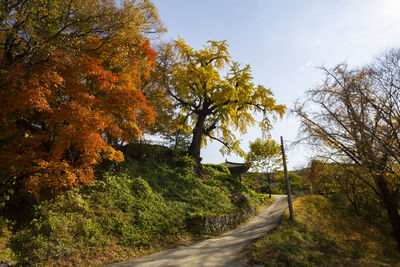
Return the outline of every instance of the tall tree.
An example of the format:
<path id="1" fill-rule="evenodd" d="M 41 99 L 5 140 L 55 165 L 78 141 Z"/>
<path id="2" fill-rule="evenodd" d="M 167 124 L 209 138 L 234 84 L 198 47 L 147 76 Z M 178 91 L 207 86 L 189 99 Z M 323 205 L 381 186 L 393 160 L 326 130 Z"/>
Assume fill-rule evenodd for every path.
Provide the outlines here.
<path id="1" fill-rule="evenodd" d="M 255 141 L 250 143 L 250 151 L 247 155 L 247 160 L 254 169 L 258 172 L 265 173 L 266 177 L 267 184 L 269 192 L 269 196 L 271 197 L 271 175 L 279 169 L 282 166 L 281 149 L 279 144 L 275 141 L 270 139 L 266 140 L 262 140 L 258 138 Z"/>
<path id="2" fill-rule="evenodd" d="M 149 79 L 142 80 L 142 84 L 140 86 L 141 90 L 144 94 L 149 104 L 156 112 L 156 118 L 157 122 L 151 127 L 147 129 L 147 132 L 151 134 L 157 134 L 163 136 L 169 143 L 183 132 L 182 128 L 174 119 L 176 111 L 174 107 L 173 102 L 165 88 L 170 80 L 173 66 L 176 62 L 176 54 L 175 54 L 171 43 L 160 43 L 155 48 L 156 53 L 157 51 L 156 66 L 151 72 Z"/>
<path id="3" fill-rule="evenodd" d="M 25 188 L 40 198 L 51 192 L 55 192 L 81 183 L 88 184 L 94 179 L 93 166 L 103 158 L 119 161 L 123 160 L 123 155 L 112 146 L 117 140 L 129 141 L 141 134 L 146 124 L 154 121 L 154 112 L 148 105 L 141 91 L 136 88 L 140 81 L 148 76 L 153 67 L 156 54 L 150 47 L 146 33 L 163 31 L 155 8 L 149 0 L 125 1 L 120 5 L 110 0 L 12 0 L 0 2 L 0 121 L 0 192 L 3 196 L 13 188 Z"/>
<path id="4" fill-rule="evenodd" d="M 400 216 L 399 212 L 400 204 L 400 138 L 399 134 L 400 124 L 400 49 L 395 49 L 388 52 L 374 64 L 358 70 L 349 70 L 346 65 L 339 65 L 331 70 L 325 68 L 326 80 L 322 85 L 314 89 L 309 90 L 304 100 L 300 101 L 296 104 L 295 111 L 302 121 L 302 129 L 307 139 L 329 148 L 334 158 L 339 161 L 350 161 L 369 170 L 373 179 L 373 184 L 364 179 L 365 184 L 373 191 L 382 202 L 387 211 L 388 217 L 393 229 L 394 236 L 397 240 L 400 250 Z"/>
<path id="5" fill-rule="evenodd" d="M 387 219 L 382 216 L 384 210 L 380 204 L 376 195 L 367 184 L 373 185 L 374 181 L 368 169 L 364 167 L 349 163 L 337 162 L 324 162 L 313 158 L 305 170 L 305 176 L 315 193 L 324 193 L 330 195 L 338 195 L 345 196 L 349 204 L 350 204 L 349 209 L 357 214 L 362 216 L 370 221 L 376 222 Z"/>
<path id="6" fill-rule="evenodd" d="M 181 125 L 185 125 L 186 129 L 194 133 L 188 152 L 199 164 L 201 160 L 200 155 L 201 146 L 206 145 L 207 140 L 216 140 L 224 145 L 222 152 L 235 152 L 244 156 L 243 150 L 239 146 L 239 142 L 236 138 L 233 129 L 243 134 L 246 133 L 248 127 L 256 124 L 256 120 L 253 116 L 254 113 L 260 113 L 264 116 L 258 124 L 264 131 L 271 128 L 270 115 L 274 118 L 283 116 L 285 109 L 285 105 L 277 105 L 271 90 L 260 85 L 256 86 L 252 81 L 250 66 L 241 67 L 239 63 L 230 63 L 230 58 L 226 41 L 208 41 L 209 45 L 200 50 L 196 51 L 185 43 L 181 38 L 174 42 L 178 60 L 173 66 L 171 76 L 168 82 L 167 90 L 179 111 L 178 119 Z M 228 74 L 222 78 L 220 73 L 225 67 L 229 67 Z"/>

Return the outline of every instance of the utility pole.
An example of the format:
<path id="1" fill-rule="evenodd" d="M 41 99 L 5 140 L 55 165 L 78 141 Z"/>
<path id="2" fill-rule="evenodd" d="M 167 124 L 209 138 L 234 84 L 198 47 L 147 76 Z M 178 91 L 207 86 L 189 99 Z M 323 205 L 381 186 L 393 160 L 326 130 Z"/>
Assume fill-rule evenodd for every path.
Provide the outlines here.
<path id="1" fill-rule="evenodd" d="M 287 188 L 287 197 L 291 221 L 294 223 L 295 221 L 293 210 L 291 195 L 290 181 L 289 181 L 287 168 L 286 161 L 284 145 L 283 137 L 282 136 L 280 137 L 281 141 L 281 148 L 282 156 L 283 160 L 284 172 Z"/>

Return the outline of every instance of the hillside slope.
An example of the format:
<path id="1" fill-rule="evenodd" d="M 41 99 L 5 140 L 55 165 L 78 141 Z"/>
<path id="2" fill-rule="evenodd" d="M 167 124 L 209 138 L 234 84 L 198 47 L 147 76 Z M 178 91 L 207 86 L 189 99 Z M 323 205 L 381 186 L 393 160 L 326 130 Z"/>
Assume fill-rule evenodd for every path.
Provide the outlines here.
<path id="1" fill-rule="evenodd" d="M 179 244 L 200 236 L 200 233 L 191 227 L 194 220 L 203 218 L 208 215 L 237 213 L 242 210 L 256 208 L 266 200 L 265 196 L 255 193 L 240 183 L 238 179 L 232 176 L 226 168 L 220 165 L 203 167 L 206 173 L 202 179 L 195 174 L 192 160 L 185 156 L 174 155 L 170 150 L 157 146 L 142 145 L 126 151 L 126 159 L 124 163 L 98 166 L 98 180 L 91 186 L 68 191 L 35 207 L 34 220 L 20 228 L 13 230 L 11 221 L 7 230 L 4 222 L 1 231 L 6 234 L 0 241 L 0 259 L 13 260 L 25 265 L 52 266 L 93 266 L 126 259 Z"/>
<path id="2" fill-rule="evenodd" d="M 400 254 L 396 251 L 396 241 L 382 233 L 379 229 L 367 224 L 359 218 L 350 214 L 346 210 L 338 208 L 330 201 L 322 196 L 305 196 L 295 200 L 294 209 L 296 224 L 292 225 L 286 212 L 282 223 L 276 231 L 259 240 L 250 247 L 247 254 L 252 262 L 269 266 L 393 266 L 400 266 Z"/>

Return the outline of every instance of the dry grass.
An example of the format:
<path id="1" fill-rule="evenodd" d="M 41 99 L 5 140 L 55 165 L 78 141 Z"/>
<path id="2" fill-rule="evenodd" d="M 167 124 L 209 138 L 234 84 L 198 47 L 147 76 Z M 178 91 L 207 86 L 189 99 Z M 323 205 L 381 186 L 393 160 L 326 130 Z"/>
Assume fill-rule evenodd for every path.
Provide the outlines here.
<path id="1" fill-rule="evenodd" d="M 380 230 L 366 223 L 359 218 L 350 214 L 345 210 L 337 208 L 327 199 L 321 196 L 305 196 L 297 199 L 294 203 L 294 209 L 297 223 L 293 226 L 288 219 L 288 214 L 285 214 L 282 224 L 276 231 L 252 245 L 248 253 L 251 261 L 268 266 L 400 266 L 400 255 L 397 251 L 394 239 L 384 235 Z"/>
<path id="2" fill-rule="evenodd" d="M 6 225 L 6 223 L 0 222 L 0 260 L 4 260 L 9 261 L 13 260 L 15 257 L 14 253 L 12 251 L 9 246 L 10 240 L 12 235 L 11 231 L 9 231 Z M 1 221 L 1 217 L 0 219 Z"/>

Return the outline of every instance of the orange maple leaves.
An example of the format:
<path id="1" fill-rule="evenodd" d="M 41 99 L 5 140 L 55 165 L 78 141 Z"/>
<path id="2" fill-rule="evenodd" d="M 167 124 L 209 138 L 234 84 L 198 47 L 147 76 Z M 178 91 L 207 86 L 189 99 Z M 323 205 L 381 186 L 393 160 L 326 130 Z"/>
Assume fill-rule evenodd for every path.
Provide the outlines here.
<path id="1" fill-rule="evenodd" d="M 2 90 L 0 92 L 0 170 L 8 170 L 6 176 L 19 177 L 19 181 L 39 199 L 49 192 L 54 192 L 80 184 L 88 184 L 94 180 L 94 165 L 104 158 L 115 161 L 123 161 L 123 154 L 110 144 L 121 142 L 128 142 L 140 136 L 147 125 L 154 122 L 155 114 L 142 93 L 136 86 L 140 80 L 146 78 L 154 66 L 156 54 L 151 48 L 148 40 L 135 47 L 136 53 L 129 55 L 132 64 L 117 68 L 118 61 L 105 59 L 105 54 L 100 52 L 73 55 L 58 51 L 44 63 L 33 67 L 28 67 L 22 64 L 7 70 L 3 69 L 1 75 Z"/>

